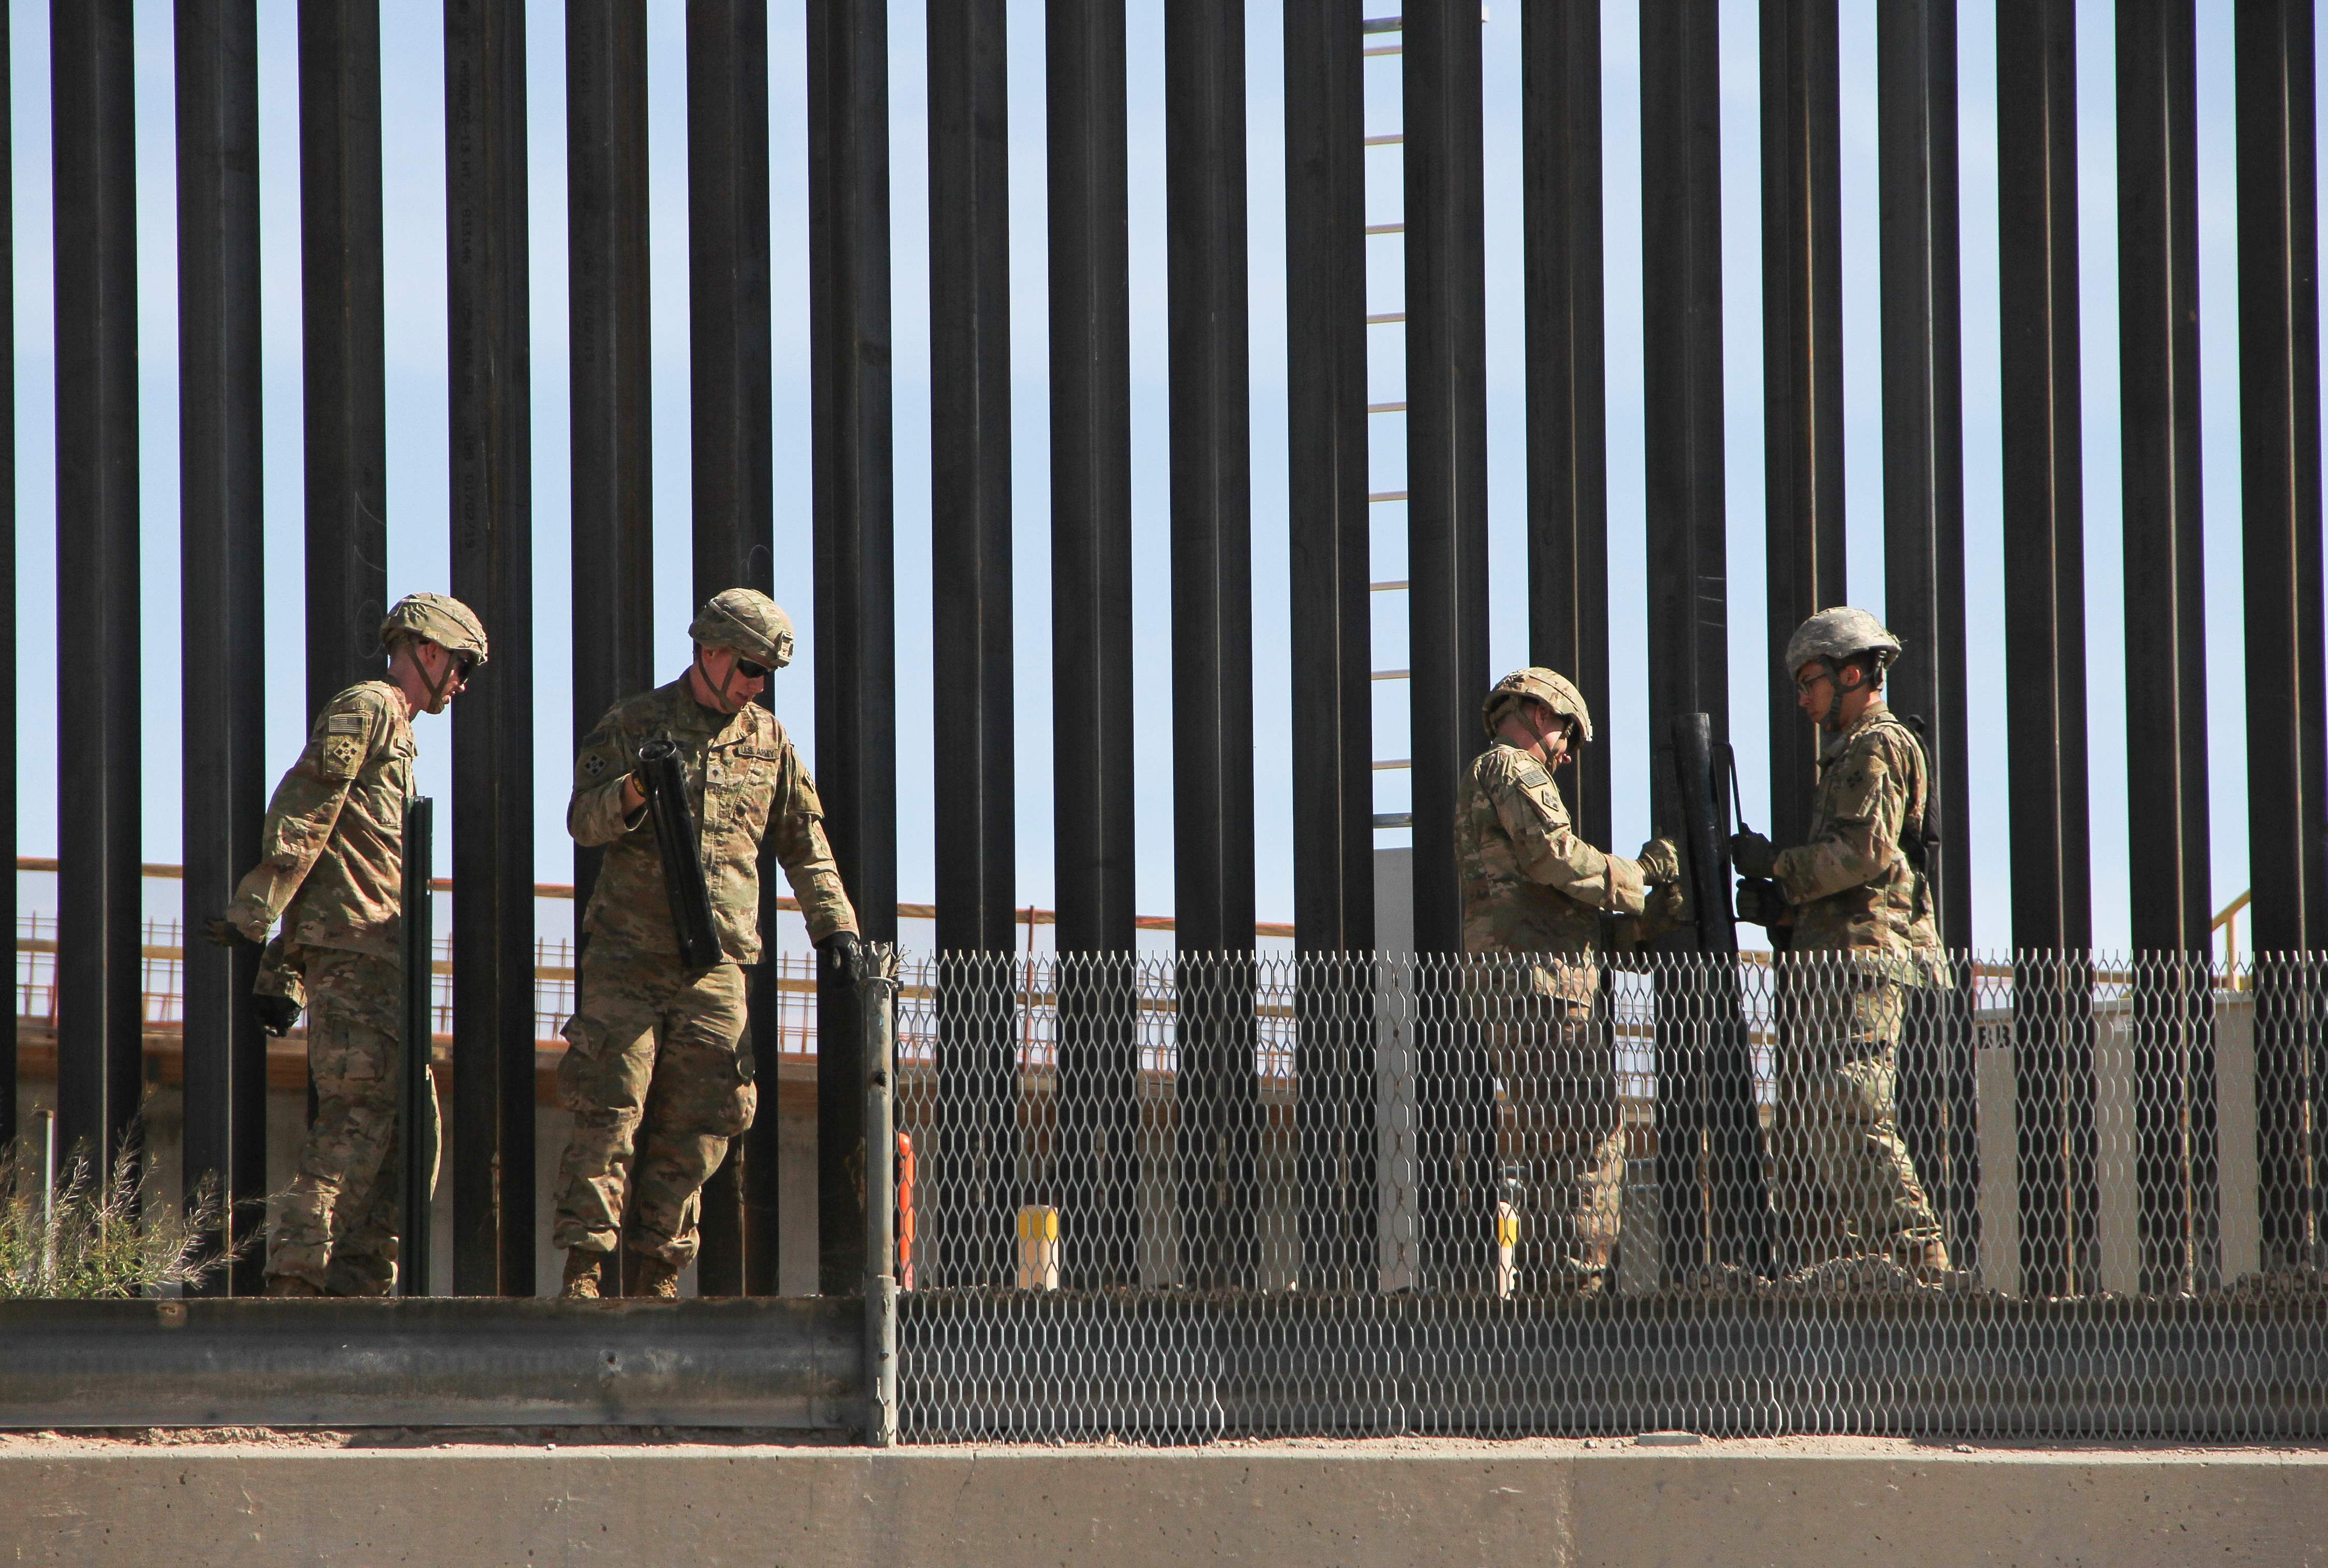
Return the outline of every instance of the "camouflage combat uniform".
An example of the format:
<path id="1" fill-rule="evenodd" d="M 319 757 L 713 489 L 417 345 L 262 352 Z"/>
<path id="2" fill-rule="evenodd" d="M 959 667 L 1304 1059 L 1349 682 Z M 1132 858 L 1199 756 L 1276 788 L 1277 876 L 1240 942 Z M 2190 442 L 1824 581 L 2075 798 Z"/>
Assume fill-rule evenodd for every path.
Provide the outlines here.
<path id="1" fill-rule="evenodd" d="M 1946 1267 L 1942 1232 L 1899 1128 L 1895 1076 L 1906 990 L 1929 985 L 1938 945 L 1929 888 L 1901 847 L 1903 831 L 1922 819 L 1928 793 L 1924 756 L 1912 732 L 1875 699 L 1849 729 L 1824 738 L 1807 842 L 1776 854 L 1775 878 L 1789 904 L 1793 935 L 1788 987 L 1796 1025 L 1778 1060 L 1773 1134 L 1776 1207 L 1797 1267 L 1861 1253 L 1888 1256 L 1913 1269 Z"/>
<path id="2" fill-rule="evenodd" d="M 858 926 L 821 828 L 821 809 L 813 783 L 780 724 L 756 703 L 730 717 L 697 703 L 685 678 L 615 705 L 581 746 L 568 822 L 577 844 L 608 846 L 586 918 L 578 1010 L 564 1030 L 569 1046 L 558 1072 L 560 1101 L 576 1119 L 561 1163 L 553 1240 L 558 1248 L 611 1253 L 620 1237 L 632 1251 L 681 1268 L 696 1253 L 700 1188 L 723 1160 L 728 1141 L 751 1126 L 756 1101 L 743 966 L 760 962 L 758 853 L 769 833 L 814 941 Z M 662 737 L 677 745 L 725 962 L 693 971 L 681 968 L 655 831 L 645 808 L 625 817 L 621 795 L 643 743 Z M 643 1115 L 649 1121 L 647 1145 L 634 1171 L 634 1143 Z"/>
<path id="3" fill-rule="evenodd" d="M 1612 1043 L 1593 1019 L 1606 915 L 1642 916 L 1646 889 L 1639 863 L 1594 849 L 1576 835 L 1554 781 L 1536 757 L 1498 739 L 1474 760 L 1455 836 L 1463 900 L 1467 1011 L 1481 1029 L 1508 1103 L 1499 1141 L 1501 1164 L 1520 1169 L 1520 1235 L 1516 1258 L 1521 1290 L 1599 1289 L 1615 1253 L 1625 1153 Z M 1655 934 L 1637 918 L 1622 927 L 1628 944 Z M 1488 954 L 1529 955 L 1518 964 L 1481 958 Z"/>
<path id="4" fill-rule="evenodd" d="M 401 850 L 416 746 L 403 697 L 389 681 L 371 680 L 343 690 L 320 713 L 300 760 L 277 785 L 261 831 L 262 861 L 241 882 L 223 917 L 254 941 L 263 941 L 279 915 L 284 928 L 268 962 L 287 972 L 272 988 L 306 992 L 309 1075 L 319 1106 L 268 1250 L 268 1274 L 294 1276 L 337 1294 L 384 1295 L 393 1283 L 400 1221 L 398 1122 L 402 1058 Z"/>

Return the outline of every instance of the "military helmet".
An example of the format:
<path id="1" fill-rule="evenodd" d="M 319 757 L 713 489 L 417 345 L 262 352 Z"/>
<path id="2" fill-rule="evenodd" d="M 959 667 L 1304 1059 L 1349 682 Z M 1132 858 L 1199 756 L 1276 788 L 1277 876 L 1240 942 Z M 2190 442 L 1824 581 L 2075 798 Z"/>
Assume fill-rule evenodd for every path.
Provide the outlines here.
<path id="1" fill-rule="evenodd" d="M 481 667 L 488 662 L 488 640 L 479 619 L 464 603 L 449 596 L 417 592 L 399 600 L 389 611 L 380 632 L 382 645 L 391 647 L 399 635 L 408 635 L 434 643 L 454 654 L 469 656 L 474 666 Z"/>
<path id="2" fill-rule="evenodd" d="M 1592 741 L 1594 732 L 1589 708 L 1576 687 L 1561 674 L 1544 667 L 1526 667 L 1507 674 L 1488 692 L 1482 708 L 1483 728 L 1491 737 L 1496 732 L 1505 708 L 1516 699 L 1531 699 L 1544 702 L 1554 714 L 1575 719 L 1585 743 Z"/>
<path id="3" fill-rule="evenodd" d="M 1870 613 L 1848 606 L 1821 610 L 1802 623 L 1790 636 L 1784 655 L 1785 672 L 1793 677 L 1807 664 L 1816 662 L 1835 670 L 1860 655 L 1872 655 L 1879 672 L 1895 660 L 1902 651 L 1901 643 Z"/>
<path id="4" fill-rule="evenodd" d="M 794 643 L 793 625 L 786 613 L 767 596 L 748 588 L 736 587 L 720 592 L 703 606 L 690 628 L 690 636 L 702 647 L 726 649 L 747 660 L 778 670 L 792 661 Z"/>

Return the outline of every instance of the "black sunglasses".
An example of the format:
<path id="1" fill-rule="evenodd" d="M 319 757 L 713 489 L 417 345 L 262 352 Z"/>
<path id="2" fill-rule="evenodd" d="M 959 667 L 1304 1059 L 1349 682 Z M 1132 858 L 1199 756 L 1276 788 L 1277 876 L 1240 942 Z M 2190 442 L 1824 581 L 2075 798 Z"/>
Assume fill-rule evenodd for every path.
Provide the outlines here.
<path id="1" fill-rule="evenodd" d="M 772 668 L 738 657 L 735 662 L 735 669 L 747 680 L 765 680 L 774 672 Z"/>

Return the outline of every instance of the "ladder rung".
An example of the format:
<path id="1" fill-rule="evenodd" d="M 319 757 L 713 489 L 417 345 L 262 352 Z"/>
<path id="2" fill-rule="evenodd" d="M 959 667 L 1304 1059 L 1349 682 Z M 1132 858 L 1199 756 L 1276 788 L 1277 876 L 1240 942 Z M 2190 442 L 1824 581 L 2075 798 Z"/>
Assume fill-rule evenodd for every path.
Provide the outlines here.
<path id="1" fill-rule="evenodd" d="M 1405 139 L 1403 133 L 1390 133 L 1363 137 L 1363 146 L 1370 147 L 1376 146 L 1403 145 Z"/>
<path id="2" fill-rule="evenodd" d="M 1407 313 L 1402 312 L 1370 315 L 1366 318 L 1367 325 L 1381 324 L 1403 324 L 1407 319 Z"/>
<path id="3" fill-rule="evenodd" d="M 1372 771 L 1391 771 L 1410 769 L 1413 765 L 1410 760 L 1401 759 L 1387 761 L 1376 761 L 1372 764 Z"/>
<path id="4" fill-rule="evenodd" d="M 1395 56 L 1403 54 L 1403 45 L 1389 45 L 1366 48 L 1362 49 L 1362 57 Z"/>
<path id="5" fill-rule="evenodd" d="M 1362 33 L 1370 34 L 1403 31 L 1403 16 L 1378 17 L 1362 20 Z"/>
<path id="6" fill-rule="evenodd" d="M 1407 680 L 1411 678 L 1411 671 L 1407 670 L 1396 670 L 1394 671 L 1379 671 L 1372 672 L 1372 680 L 1379 681 Z"/>
<path id="7" fill-rule="evenodd" d="M 1369 585 L 1370 590 L 1375 592 L 1396 591 L 1406 591 L 1410 586 L 1408 580 L 1401 579 L 1375 582 Z"/>
<path id="8" fill-rule="evenodd" d="M 1404 233 L 1406 226 L 1402 222 L 1394 223 L 1366 226 L 1364 231 L 1366 236 L 1381 236 Z"/>
<path id="9" fill-rule="evenodd" d="M 1367 404 L 1367 413 L 1372 414 L 1401 413 L 1407 411 L 1408 404 L 1404 401 Z"/>
<path id="10" fill-rule="evenodd" d="M 1377 830 L 1411 829 L 1413 824 L 1413 814 L 1410 812 L 1394 813 L 1374 813 L 1372 825 Z"/>
<path id="11" fill-rule="evenodd" d="M 1405 502 L 1409 499 L 1409 493 L 1403 490 L 1393 492 L 1371 493 L 1368 497 L 1369 502 L 1380 503 L 1385 502 Z"/>

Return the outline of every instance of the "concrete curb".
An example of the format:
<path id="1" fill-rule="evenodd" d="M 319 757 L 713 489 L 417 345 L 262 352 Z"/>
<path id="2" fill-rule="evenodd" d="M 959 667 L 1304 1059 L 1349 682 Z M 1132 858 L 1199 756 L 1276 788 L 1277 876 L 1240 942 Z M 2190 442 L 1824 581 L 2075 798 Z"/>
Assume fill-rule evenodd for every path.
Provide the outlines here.
<path id="1" fill-rule="evenodd" d="M 1931 1451 L 1811 1454 L 1744 1443 L 1659 1450 L 1469 1444 L 1410 1453 L 1396 1447 L 1236 1445 L 1194 1451 L 992 1449 L 873 1451 L 703 1446 L 375 1450 L 48 1442 L 0 1451 L 0 1561 L 269 1568 L 276 1564 L 671 1564 L 895 1568 L 900 1564 L 1309 1564 L 1700 1565 L 1704 1568 L 2048 1564 L 2328 1564 L 2328 1452 L 2128 1453 Z"/>

